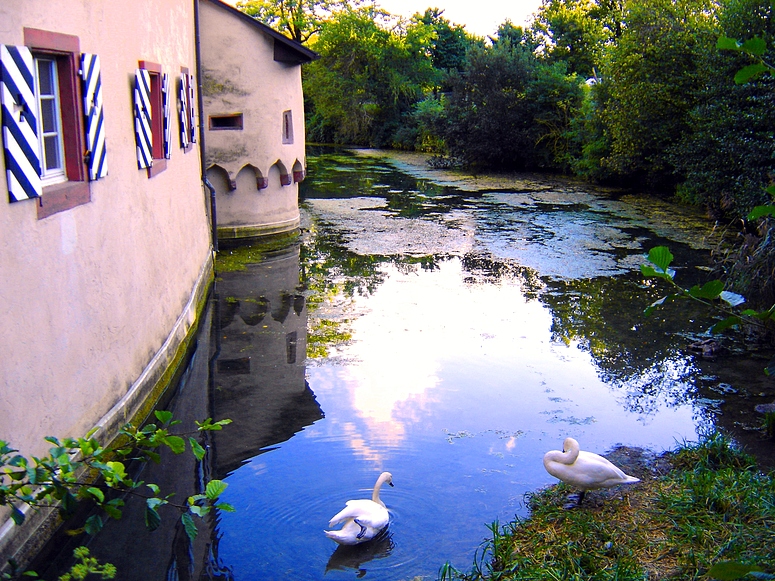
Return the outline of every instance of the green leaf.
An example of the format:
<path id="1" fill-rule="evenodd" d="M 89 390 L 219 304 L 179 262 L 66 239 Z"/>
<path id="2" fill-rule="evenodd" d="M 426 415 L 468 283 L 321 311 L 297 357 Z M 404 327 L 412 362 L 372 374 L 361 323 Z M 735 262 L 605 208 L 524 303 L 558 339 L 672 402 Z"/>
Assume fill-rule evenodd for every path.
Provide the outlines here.
<path id="1" fill-rule="evenodd" d="M 156 509 L 147 505 L 145 513 L 145 522 L 146 528 L 150 531 L 155 531 L 160 526 L 161 522 L 161 518 L 159 514 Z"/>
<path id="2" fill-rule="evenodd" d="M 219 503 L 214 505 L 214 507 L 225 512 L 236 512 L 236 510 L 231 504 L 225 503 Z"/>
<path id="3" fill-rule="evenodd" d="M 103 527 L 103 523 L 102 518 L 98 515 L 93 515 L 87 519 L 84 526 L 84 530 L 90 535 L 94 535 L 100 531 Z"/>
<path id="4" fill-rule="evenodd" d="M 155 497 L 151 497 L 146 499 L 146 505 L 150 508 L 154 510 L 160 506 L 167 504 L 167 501 L 163 499 Z"/>
<path id="5" fill-rule="evenodd" d="M 719 280 L 714 280 L 706 283 L 700 288 L 697 284 L 689 290 L 689 295 L 696 298 L 715 299 L 723 292 L 724 286 L 723 282 Z"/>
<path id="6" fill-rule="evenodd" d="M 14 505 L 11 505 L 11 515 L 12 519 L 17 526 L 19 526 L 23 524 L 25 520 L 25 516 L 23 512 L 19 508 Z"/>
<path id="7" fill-rule="evenodd" d="M 96 499 L 99 503 L 103 503 L 105 499 L 104 494 L 101 490 L 95 487 L 91 487 L 87 488 L 87 490 L 91 495 L 94 499 Z"/>
<path id="8" fill-rule="evenodd" d="M 728 291 L 724 291 L 720 293 L 719 298 L 728 303 L 730 306 L 735 307 L 740 305 L 744 303 L 746 299 L 741 295 Z"/>
<path id="9" fill-rule="evenodd" d="M 189 437 L 189 442 L 191 446 L 193 454 L 194 454 L 197 460 L 201 461 L 205 454 L 205 450 L 193 437 Z"/>
<path id="10" fill-rule="evenodd" d="M 743 42 L 742 46 L 742 50 L 747 53 L 754 56 L 762 56 L 766 51 L 766 42 L 763 38 L 757 37 L 753 37 Z"/>
<path id="11" fill-rule="evenodd" d="M 122 515 L 121 509 L 124 505 L 124 501 L 122 499 L 116 498 L 103 505 L 103 510 L 112 518 L 116 520 L 121 519 Z"/>
<path id="12" fill-rule="evenodd" d="M 765 190 L 767 193 L 774 197 L 775 197 L 775 185 L 769 185 Z"/>
<path id="13" fill-rule="evenodd" d="M 148 460 L 152 461 L 156 464 L 160 464 L 161 460 L 161 456 L 158 453 L 147 450 L 144 453 Z"/>
<path id="14" fill-rule="evenodd" d="M 775 215 L 775 205 L 768 204 L 754 207 L 748 215 L 748 220 L 754 220 L 762 217 Z"/>
<path id="15" fill-rule="evenodd" d="M 668 269 L 668 271 L 664 272 L 653 267 L 648 265 L 641 265 L 640 268 L 641 272 L 645 277 L 650 278 L 661 278 L 667 280 L 673 280 L 676 272 L 672 269 Z"/>
<path id="16" fill-rule="evenodd" d="M 120 462 L 106 462 L 105 464 L 108 468 L 119 480 L 123 480 L 126 476 L 126 468 L 124 468 L 124 464 Z"/>
<path id="17" fill-rule="evenodd" d="M 720 581 L 724 581 L 740 579 L 749 573 L 762 571 L 761 567 L 745 565 L 735 562 L 721 562 L 714 564 L 707 573 L 707 576 Z"/>
<path id="18" fill-rule="evenodd" d="M 182 437 L 176 436 L 166 436 L 163 441 L 175 454 L 179 454 L 185 451 L 186 447 L 185 441 Z"/>
<path id="19" fill-rule="evenodd" d="M 157 410 L 153 413 L 159 421 L 163 424 L 167 424 L 171 420 L 173 415 L 172 412 L 165 410 Z"/>
<path id="20" fill-rule="evenodd" d="M 769 362 L 767 366 L 764 371 L 767 376 L 775 376 L 775 358 L 772 358 Z"/>
<path id="21" fill-rule="evenodd" d="M 738 316 L 731 316 L 713 325 L 709 330 L 711 334 L 717 334 L 722 332 L 732 327 L 739 325 L 743 320 Z"/>
<path id="22" fill-rule="evenodd" d="M 160 487 L 157 485 L 153 483 L 148 483 L 147 486 L 152 490 L 155 495 L 158 495 L 160 491 Z"/>
<path id="23" fill-rule="evenodd" d="M 201 494 L 197 494 L 189 497 L 188 497 L 187 501 L 189 505 L 193 505 L 197 502 L 201 500 L 205 500 L 207 499 L 206 495 Z"/>
<path id="24" fill-rule="evenodd" d="M 718 40 L 716 45 L 718 49 L 725 50 L 733 50 L 737 51 L 741 50 L 741 46 L 738 40 L 724 36 L 720 36 Z"/>
<path id="25" fill-rule="evenodd" d="M 192 513 L 200 517 L 203 517 L 210 512 L 210 506 L 204 506 L 192 505 L 189 509 L 191 513 Z"/>
<path id="26" fill-rule="evenodd" d="M 761 63 L 756 63 L 745 66 L 735 74 L 734 78 L 735 84 L 744 84 L 752 79 L 769 70 L 765 64 Z"/>
<path id="27" fill-rule="evenodd" d="M 217 499 L 226 489 L 229 484 L 220 480 L 212 480 L 207 483 L 205 492 L 208 499 L 213 500 Z"/>
<path id="28" fill-rule="evenodd" d="M 184 527 L 185 531 L 191 542 L 194 542 L 198 533 L 197 527 L 189 513 L 185 513 L 181 516 L 181 520 Z"/>
<path id="29" fill-rule="evenodd" d="M 648 256 L 648 261 L 655 265 L 661 272 L 667 273 L 670 265 L 674 257 L 668 248 L 664 246 L 660 246 L 650 249 Z"/>

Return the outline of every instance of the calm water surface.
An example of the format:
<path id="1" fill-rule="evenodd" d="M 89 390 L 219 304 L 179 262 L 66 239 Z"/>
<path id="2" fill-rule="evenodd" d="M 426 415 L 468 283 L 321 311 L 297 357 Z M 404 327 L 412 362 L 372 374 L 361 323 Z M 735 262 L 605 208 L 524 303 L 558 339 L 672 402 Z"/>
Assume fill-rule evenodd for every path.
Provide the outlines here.
<path id="1" fill-rule="evenodd" d="M 706 361 L 686 349 L 711 323 L 706 312 L 676 311 L 676 320 L 665 320 L 663 312 L 645 320 L 641 311 L 661 294 L 637 274 L 648 248 L 666 243 L 676 256 L 680 282 L 688 286 L 706 277 L 711 225 L 698 216 L 643 198 L 540 180 L 515 181 L 511 187 L 460 188 L 441 177 L 436 185 L 419 171 L 408 174 L 379 158 L 324 151 L 311 154 L 309 176 L 303 187 L 304 240 L 243 271 L 220 274 L 195 357 L 173 403 L 177 417 L 229 417 L 235 422 L 213 438 L 203 466 L 186 459 L 166 459 L 164 476 L 149 474 L 147 480 L 176 479 L 179 495 L 192 494 L 204 478 L 224 478 L 229 485 L 222 498 L 237 510 L 218 514 L 190 547 L 175 522 L 154 533 L 113 526 L 92 543 L 93 552 L 118 565 L 124 579 L 434 579 L 444 561 L 467 571 L 490 523 L 527 515 L 525 494 L 557 482 L 542 469 L 541 457 L 571 435 L 586 449 L 602 453 L 619 444 L 666 450 L 717 425 L 743 436 L 753 419 L 741 412 L 773 397 L 758 362 L 740 358 Z M 352 549 L 340 548 L 322 532 L 347 499 L 366 497 L 382 470 L 393 472 L 395 487 L 382 489 L 392 520 L 387 539 Z M 116 551 L 127 554 L 127 563 L 116 562 Z"/>

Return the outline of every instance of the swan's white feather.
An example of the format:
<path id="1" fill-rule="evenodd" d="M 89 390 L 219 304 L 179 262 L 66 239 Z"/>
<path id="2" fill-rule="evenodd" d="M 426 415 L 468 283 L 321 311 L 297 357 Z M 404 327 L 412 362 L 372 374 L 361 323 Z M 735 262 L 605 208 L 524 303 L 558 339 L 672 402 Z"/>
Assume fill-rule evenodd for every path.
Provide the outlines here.
<path id="1" fill-rule="evenodd" d="M 552 450 L 546 453 L 544 457 L 544 466 L 548 473 L 566 483 L 583 491 L 601 488 L 607 488 L 621 484 L 629 484 L 639 482 L 638 478 L 628 475 L 605 458 L 597 454 L 579 450 L 578 442 L 572 438 L 566 438 L 563 451 Z"/>
<path id="2" fill-rule="evenodd" d="M 329 523 L 329 528 L 344 522 L 342 529 L 323 531 L 327 536 L 340 544 L 353 545 L 365 542 L 372 539 L 385 529 L 389 523 L 389 512 L 379 497 L 379 492 L 383 483 L 388 482 L 392 487 L 392 474 L 385 472 L 380 475 L 375 485 L 371 500 L 367 499 L 350 500 L 346 502 L 345 508 L 332 517 Z"/>

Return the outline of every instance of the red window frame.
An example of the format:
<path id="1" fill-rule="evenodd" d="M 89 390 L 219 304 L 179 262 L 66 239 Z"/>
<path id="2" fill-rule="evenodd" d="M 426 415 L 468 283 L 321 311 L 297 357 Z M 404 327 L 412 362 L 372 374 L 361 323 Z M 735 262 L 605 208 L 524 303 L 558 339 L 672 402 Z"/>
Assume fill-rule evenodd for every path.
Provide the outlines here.
<path id="1" fill-rule="evenodd" d="M 166 170 L 167 165 L 167 161 L 164 155 L 164 149 L 163 145 L 164 135 L 164 114 L 162 102 L 162 68 L 161 64 L 143 60 L 139 61 L 139 68 L 148 70 L 150 78 L 151 129 L 152 137 L 152 153 L 153 163 L 151 167 L 147 168 L 148 177 L 150 178 Z"/>
<path id="2" fill-rule="evenodd" d="M 43 187 L 37 210 L 37 218 L 41 219 L 91 201 L 86 161 L 84 157 L 85 143 L 82 108 L 81 87 L 78 77 L 80 58 L 80 37 L 31 28 L 23 28 L 24 44 L 32 51 L 33 56 L 40 55 L 55 59 L 57 64 L 63 140 L 65 174 L 68 181 Z"/>

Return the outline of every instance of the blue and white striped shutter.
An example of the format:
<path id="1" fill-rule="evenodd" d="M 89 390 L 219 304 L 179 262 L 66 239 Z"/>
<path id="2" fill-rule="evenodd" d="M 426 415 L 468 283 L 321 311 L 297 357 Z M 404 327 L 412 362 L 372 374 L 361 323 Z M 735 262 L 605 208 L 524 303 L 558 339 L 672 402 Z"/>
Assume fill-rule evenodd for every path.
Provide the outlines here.
<path id="1" fill-rule="evenodd" d="M 2 107 L 2 132 L 9 197 L 10 202 L 39 197 L 42 193 L 38 129 L 37 128 L 38 109 L 35 88 L 35 66 L 33 57 L 28 47 L 20 46 L 0 45 L 0 103 Z"/>
<path id="2" fill-rule="evenodd" d="M 88 163 L 89 179 L 93 181 L 107 176 L 107 159 L 105 141 L 105 132 L 103 110 L 103 97 L 101 84 L 100 63 L 99 56 L 92 54 L 82 53 L 81 74 L 83 82 L 84 113 L 86 122 L 86 146 L 88 154 Z"/>
<path id="3" fill-rule="evenodd" d="M 162 74 L 162 96 L 163 118 L 163 151 L 165 159 L 171 159 L 171 128 L 170 105 L 172 94 L 172 90 L 170 86 L 170 81 L 169 74 Z"/>
<path id="4" fill-rule="evenodd" d="M 189 145 L 189 135 L 188 122 L 189 118 L 188 107 L 188 100 L 186 84 L 186 74 L 182 73 L 180 77 L 179 93 L 180 109 L 179 113 L 180 135 L 180 147 L 186 149 Z"/>
<path id="5" fill-rule="evenodd" d="M 136 69 L 135 78 L 134 103 L 135 131 L 138 169 L 149 168 L 152 164 L 152 142 L 151 119 L 150 88 L 150 75 L 148 71 L 144 69 Z"/>
<path id="6" fill-rule="evenodd" d="M 193 74 L 187 74 L 189 91 L 189 102 L 188 100 L 190 123 L 190 139 L 191 143 L 196 143 L 196 127 L 195 110 L 194 87 L 194 79 Z"/>

